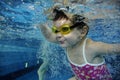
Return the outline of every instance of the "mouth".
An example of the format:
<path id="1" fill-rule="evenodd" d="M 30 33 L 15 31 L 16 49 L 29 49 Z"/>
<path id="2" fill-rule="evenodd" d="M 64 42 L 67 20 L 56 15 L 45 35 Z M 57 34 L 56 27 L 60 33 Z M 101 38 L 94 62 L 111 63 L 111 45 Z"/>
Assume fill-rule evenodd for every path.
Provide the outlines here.
<path id="1" fill-rule="evenodd" d="M 56 38 L 56 40 L 57 40 L 59 44 L 64 44 L 65 43 L 65 39 L 60 38 L 62 39 Z"/>
<path id="2" fill-rule="evenodd" d="M 61 44 L 64 44 L 64 40 L 58 42 Z"/>
<path id="3" fill-rule="evenodd" d="M 61 44 L 64 44 L 64 41 L 60 41 Z"/>

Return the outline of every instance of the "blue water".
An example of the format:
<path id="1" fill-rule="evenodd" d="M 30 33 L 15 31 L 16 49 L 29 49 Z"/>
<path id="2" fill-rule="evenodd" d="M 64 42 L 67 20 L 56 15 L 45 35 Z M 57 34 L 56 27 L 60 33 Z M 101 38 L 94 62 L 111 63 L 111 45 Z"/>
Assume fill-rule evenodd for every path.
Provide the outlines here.
<path id="1" fill-rule="evenodd" d="M 40 31 L 36 26 L 39 23 L 43 23 L 47 21 L 46 16 L 44 13 L 44 9 L 45 10 L 52 6 L 55 3 L 51 0 L 1 0 L 0 3 L 0 80 L 38 80 L 38 76 L 37 71 L 42 63 L 44 61 L 41 59 L 47 59 L 49 62 L 47 71 L 45 76 L 45 80 L 66 80 L 72 76 L 73 74 L 68 63 L 66 56 L 63 49 L 59 46 L 59 45 L 47 42 L 43 36 Z M 112 2 L 105 0 L 107 1 L 101 0 L 91 0 L 84 5 L 82 4 L 76 4 L 75 8 L 71 9 L 72 14 L 73 12 L 81 14 L 86 13 L 91 13 L 92 11 L 92 15 L 90 15 L 87 17 L 94 15 L 102 14 L 107 18 L 102 18 L 90 19 L 89 23 L 90 27 L 90 30 L 88 34 L 88 37 L 92 38 L 93 40 L 106 42 L 107 43 L 120 43 L 120 22 L 119 24 L 120 18 L 120 14 L 119 16 L 120 9 L 119 4 L 119 0 L 116 0 Z M 120 55 L 105 55 L 106 64 L 107 64 L 110 71 L 112 75 L 114 80 L 120 80 Z M 96 10 L 97 8 L 103 10 L 99 12 L 96 11 Z M 108 13 L 107 10 L 115 10 L 115 11 Z M 47 54 L 42 54 L 45 53 Z M 5 77 L 7 76 L 8 78 Z"/>

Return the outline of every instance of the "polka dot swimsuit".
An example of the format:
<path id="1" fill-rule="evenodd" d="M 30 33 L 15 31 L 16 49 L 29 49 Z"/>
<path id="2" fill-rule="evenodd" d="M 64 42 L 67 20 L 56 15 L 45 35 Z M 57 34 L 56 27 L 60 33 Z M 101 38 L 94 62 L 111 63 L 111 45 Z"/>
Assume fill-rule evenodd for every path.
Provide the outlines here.
<path id="1" fill-rule="evenodd" d="M 112 80 L 112 78 L 105 64 L 103 63 L 105 62 L 103 62 L 99 64 L 92 64 L 88 63 L 84 53 L 85 53 L 85 49 L 84 51 L 86 43 L 86 39 L 83 46 L 83 56 L 86 63 L 82 65 L 79 65 L 72 62 L 69 58 L 68 56 L 68 58 L 70 62 L 70 64 L 74 73 L 76 77 L 76 80 Z"/>

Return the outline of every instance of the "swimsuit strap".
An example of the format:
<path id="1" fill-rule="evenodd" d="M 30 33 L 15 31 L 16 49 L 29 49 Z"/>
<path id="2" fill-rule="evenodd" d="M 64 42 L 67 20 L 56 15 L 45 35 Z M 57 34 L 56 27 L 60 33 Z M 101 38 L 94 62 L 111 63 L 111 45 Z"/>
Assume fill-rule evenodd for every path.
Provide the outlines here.
<path id="1" fill-rule="evenodd" d="M 85 63 L 88 63 L 86 57 L 85 53 L 85 49 L 87 38 L 86 38 L 83 44 L 83 57 L 85 61 Z"/>

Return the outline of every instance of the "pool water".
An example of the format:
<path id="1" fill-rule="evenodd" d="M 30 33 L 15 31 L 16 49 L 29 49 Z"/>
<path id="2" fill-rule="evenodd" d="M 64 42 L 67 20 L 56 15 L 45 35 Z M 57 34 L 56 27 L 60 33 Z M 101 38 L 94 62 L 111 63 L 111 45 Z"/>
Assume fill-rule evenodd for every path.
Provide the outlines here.
<path id="1" fill-rule="evenodd" d="M 47 80 L 66 80 L 72 76 L 73 76 L 73 74 L 65 54 L 64 49 L 62 49 L 59 45 L 51 43 L 45 40 L 44 36 L 41 33 L 37 26 L 38 23 L 45 23 L 47 20 L 46 15 L 43 10 L 47 10 L 50 7 L 56 3 L 52 1 L 54 0 L 1 0 L 0 3 L 0 80 L 38 80 L 38 76 L 37 72 L 42 63 L 43 63 L 43 59 L 47 59 L 49 62 L 47 71 L 44 79 Z M 112 1 L 112 0 L 107 1 L 101 0 L 87 0 L 86 4 L 78 4 L 72 5 L 72 6 L 70 10 L 71 13 L 83 14 L 87 16 L 90 19 L 88 23 L 90 27 L 90 30 L 88 34 L 88 37 L 93 39 L 93 40 L 106 42 L 107 43 L 120 43 L 120 22 L 119 24 L 120 17 L 120 13 L 119 15 L 120 9 L 119 4 L 119 0 Z M 120 55 L 105 55 L 105 57 L 106 63 L 113 77 L 113 80 L 120 80 Z"/>

